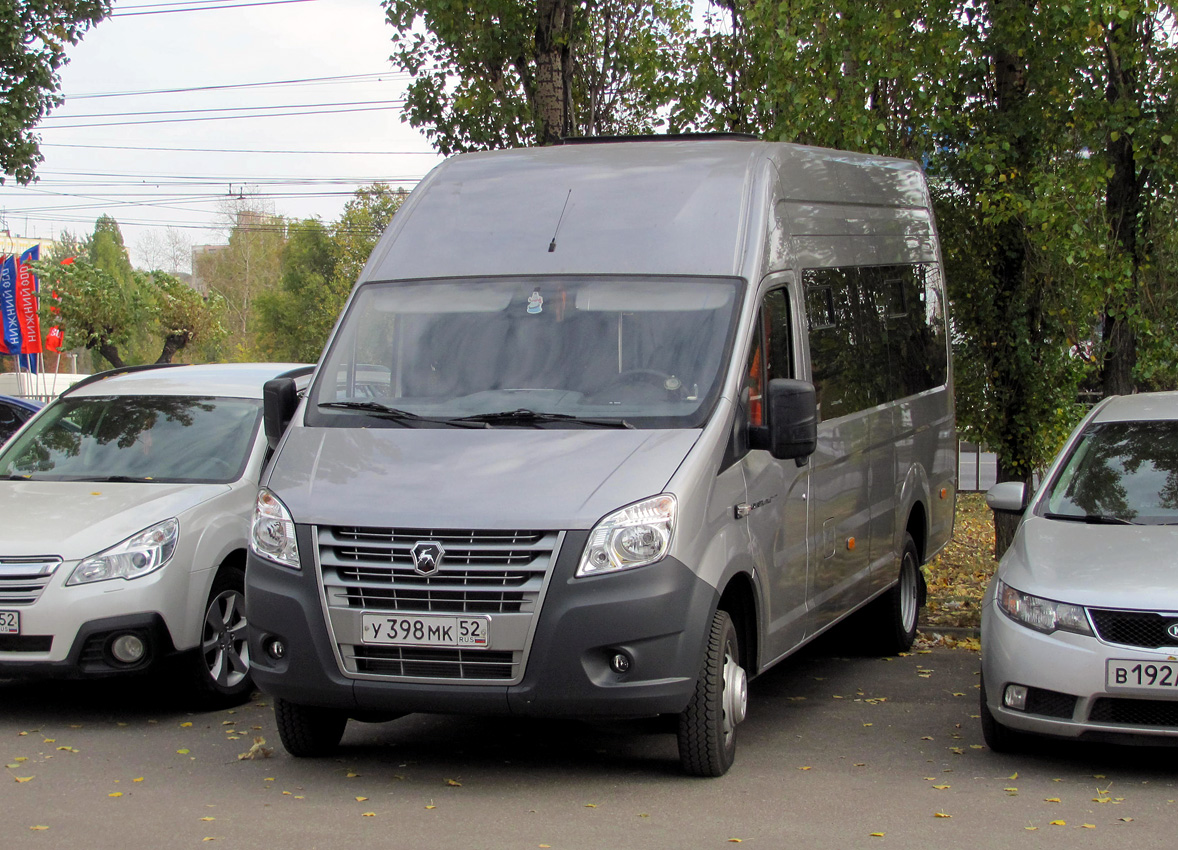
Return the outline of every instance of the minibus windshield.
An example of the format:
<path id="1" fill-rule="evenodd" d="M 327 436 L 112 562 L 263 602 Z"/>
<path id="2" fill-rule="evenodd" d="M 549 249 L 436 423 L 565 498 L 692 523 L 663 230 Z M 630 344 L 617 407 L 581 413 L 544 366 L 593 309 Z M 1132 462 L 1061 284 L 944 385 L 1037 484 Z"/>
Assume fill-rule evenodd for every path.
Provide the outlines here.
<path id="1" fill-rule="evenodd" d="M 557 428 L 590 427 L 699 427 L 717 399 L 735 326 L 739 280 L 704 278 L 556 278 L 470 279 L 365 284 L 356 292 L 312 387 L 307 417 L 308 425 L 354 427 L 358 416 L 370 427 L 472 427 Z"/>

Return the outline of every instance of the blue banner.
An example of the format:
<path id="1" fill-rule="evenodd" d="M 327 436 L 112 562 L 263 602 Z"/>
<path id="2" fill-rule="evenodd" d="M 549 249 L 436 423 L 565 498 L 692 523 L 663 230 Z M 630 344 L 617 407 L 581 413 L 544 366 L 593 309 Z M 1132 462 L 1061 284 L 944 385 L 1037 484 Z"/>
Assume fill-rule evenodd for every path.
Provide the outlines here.
<path id="1" fill-rule="evenodd" d="M 17 307 L 17 264 L 15 255 L 7 255 L 0 266 L 0 338 L 6 349 L 5 354 L 21 354 L 21 327 Z"/>

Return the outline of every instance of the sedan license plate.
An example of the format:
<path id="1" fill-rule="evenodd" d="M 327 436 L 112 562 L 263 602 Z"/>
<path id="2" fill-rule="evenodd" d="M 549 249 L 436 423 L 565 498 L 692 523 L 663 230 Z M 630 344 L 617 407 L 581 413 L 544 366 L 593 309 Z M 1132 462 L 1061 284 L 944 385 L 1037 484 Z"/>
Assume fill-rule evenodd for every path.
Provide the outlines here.
<path id="1" fill-rule="evenodd" d="M 363 614 L 363 642 L 369 644 L 433 647 L 488 648 L 490 620 L 486 617 L 367 614 Z"/>
<path id="2" fill-rule="evenodd" d="M 1147 662 L 1135 660 L 1121 660 L 1111 659 L 1107 661 L 1106 676 L 1106 687 L 1111 690 L 1116 689 L 1146 689 L 1172 692 L 1178 695 L 1178 661 L 1170 662 Z"/>
<path id="3" fill-rule="evenodd" d="M 0 611 L 0 634 L 20 635 L 20 611 Z"/>

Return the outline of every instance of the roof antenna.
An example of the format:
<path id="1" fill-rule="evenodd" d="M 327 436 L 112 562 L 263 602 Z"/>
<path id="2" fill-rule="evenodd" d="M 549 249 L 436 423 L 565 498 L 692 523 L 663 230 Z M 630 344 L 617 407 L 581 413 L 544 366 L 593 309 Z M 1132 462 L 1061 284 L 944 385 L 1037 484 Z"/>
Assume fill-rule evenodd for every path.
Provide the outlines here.
<path id="1" fill-rule="evenodd" d="M 556 238 L 563 219 L 571 193 L 571 189 L 570 189 L 566 198 L 551 241 L 548 247 L 548 252 L 551 253 L 555 252 L 556 248 Z"/>

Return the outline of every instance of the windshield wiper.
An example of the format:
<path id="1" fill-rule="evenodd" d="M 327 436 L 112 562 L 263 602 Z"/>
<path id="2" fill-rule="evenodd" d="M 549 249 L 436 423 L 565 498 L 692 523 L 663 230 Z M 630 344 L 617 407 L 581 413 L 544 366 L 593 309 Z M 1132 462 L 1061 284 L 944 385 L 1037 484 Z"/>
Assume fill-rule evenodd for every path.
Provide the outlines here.
<path id="1" fill-rule="evenodd" d="M 85 477 L 64 479 L 64 480 L 103 483 L 142 483 L 155 481 L 153 477 L 147 476 L 110 475 L 112 476 L 105 476 Z"/>
<path id="2" fill-rule="evenodd" d="M 1071 515 L 1048 512 L 1043 515 L 1049 519 L 1079 522 L 1090 524 L 1121 525 L 1135 525 L 1139 524 L 1130 520 L 1115 516 L 1099 514 L 1093 514 Z"/>
<path id="3" fill-rule="evenodd" d="M 391 407 L 372 401 L 338 401 L 321 403 L 317 406 L 324 408 L 361 411 L 404 424 L 425 423 L 451 425 L 458 427 L 489 427 L 483 424 L 447 418 L 423 416 L 409 411 Z"/>
<path id="4" fill-rule="evenodd" d="M 484 423 L 488 426 L 517 424 L 539 426 L 545 423 L 570 423 L 612 428 L 634 429 L 633 425 L 623 419 L 613 418 L 580 417 L 569 414 L 539 412 L 525 408 L 513 410 L 472 415 L 448 421 L 457 422 Z"/>

